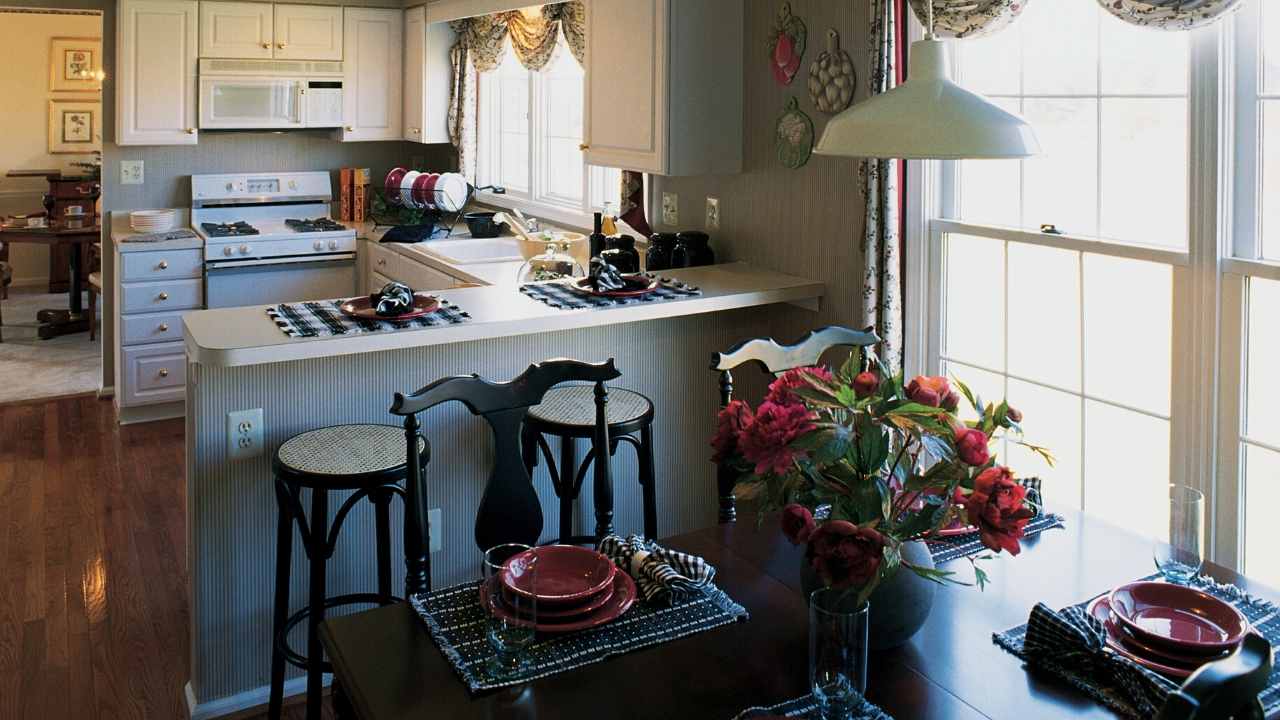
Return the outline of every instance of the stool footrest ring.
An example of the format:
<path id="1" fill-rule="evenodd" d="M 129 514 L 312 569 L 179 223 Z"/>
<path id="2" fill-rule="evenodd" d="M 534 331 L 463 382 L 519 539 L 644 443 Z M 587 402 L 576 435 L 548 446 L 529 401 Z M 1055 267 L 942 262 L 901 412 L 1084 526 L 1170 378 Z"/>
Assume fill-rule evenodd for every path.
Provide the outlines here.
<path id="1" fill-rule="evenodd" d="M 308 658 L 290 647 L 288 643 L 288 636 L 292 629 L 303 622 L 310 616 L 312 608 L 306 606 L 289 617 L 275 640 L 275 644 L 288 663 L 305 670 L 308 666 Z M 353 593 L 326 598 L 323 605 L 324 610 L 355 604 L 369 604 L 386 605 L 404 601 L 396 596 L 386 596 L 376 593 Z M 325 660 L 322 664 L 323 672 L 332 673 L 332 666 Z"/>

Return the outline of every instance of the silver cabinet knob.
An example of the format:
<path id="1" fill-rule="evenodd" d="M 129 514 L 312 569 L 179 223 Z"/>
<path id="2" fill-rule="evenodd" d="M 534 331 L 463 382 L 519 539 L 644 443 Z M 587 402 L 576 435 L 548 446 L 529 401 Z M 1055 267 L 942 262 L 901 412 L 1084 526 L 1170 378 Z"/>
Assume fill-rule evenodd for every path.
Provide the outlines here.
<path id="1" fill-rule="evenodd" d="M 167 270 L 169 266 L 166 260 L 161 260 L 156 267 L 161 270 Z"/>
<path id="2" fill-rule="evenodd" d="M 386 260 L 384 259 L 378 259 L 377 261 L 377 265 L 381 267 L 385 267 L 386 265 Z"/>
<path id="3" fill-rule="evenodd" d="M 161 368 L 158 372 L 159 377 L 164 378 L 169 375 L 169 371 L 165 368 Z"/>
<path id="4" fill-rule="evenodd" d="M 162 323 L 158 326 L 158 331 L 164 333 L 164 332 L 168 332 L 169 328 L 168 324 Z"/>
<path id="5" fill-rule="evenodd" d="M 159 301 L 166 301 L 170 298 L 167 292 L 162 292 L 157 295 Z"/>

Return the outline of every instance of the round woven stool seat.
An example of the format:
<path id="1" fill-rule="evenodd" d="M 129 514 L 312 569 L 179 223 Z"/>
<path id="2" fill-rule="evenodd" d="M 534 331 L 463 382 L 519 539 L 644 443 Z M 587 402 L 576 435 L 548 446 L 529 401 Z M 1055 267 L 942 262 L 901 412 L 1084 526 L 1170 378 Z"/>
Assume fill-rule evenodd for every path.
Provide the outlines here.
<path id="1" fill-rule="evenodd" d="M 277 473 L 300 482 L 316 481 L 330 486 L 357 487 L 368 483 L 394 479 L 403 473 L 406 462 L 404 428 L 393 425 L 367 424 L 353 424 L 327 427 L 301 433 L 282 444 L 277 452 L 275 463 Z M 418 447 L 421 454 L 425 449 L 425 439 L 418 437 Z"/>
<path id="2" fill-rule="evenodd" d="M 528 418 L 556 425 L 589 428 L 594 428 L 596 411 L 593 385 L 555 387 L 551 389 L 544 395 L 542 403 L 529 409 Z M 609 388 L 607 392 L 606 421 L 611 426 L 626 424 L 651 416 L 653 411 L 653 403 L 646 397 L 637 392 L 618 388 Z"/>

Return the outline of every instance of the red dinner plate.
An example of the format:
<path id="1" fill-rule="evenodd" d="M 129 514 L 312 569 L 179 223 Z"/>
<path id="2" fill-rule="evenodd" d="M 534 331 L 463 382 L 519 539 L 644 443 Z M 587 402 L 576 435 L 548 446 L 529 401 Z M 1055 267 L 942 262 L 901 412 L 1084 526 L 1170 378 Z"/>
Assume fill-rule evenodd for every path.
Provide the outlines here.
<path id="1" fill-rule="evenodd" d="M 615 567 L 612 561 L 600 553 L 582 547 L 563 545 L 552 545 L 533 548 L 513 556 L 505 564 L 501 577 L 506 588 L 515 593 L 528 597 L 537 597 L 540 602 L 562 607 L 571 604 L 578 604 L 607 588 L 615 574 Z M 531 558 L 537 559 L 536 587 L 531 587 L 532 578 L 529 574 L 509 571 L 513 566 L 528 563 Z"/>
<path id="2" fill-rule="evenodd" d="M 637 588 L 631 577 L 626 572 L 615 572 L 612 579 L 612 591 L 608 601 L 597 609 L 585 615 L 564 619 L 543 618 L 540 614 L 534 625 L 537 631 L 547 633 L 566 633 L 600 626 L 616 619 L 625 613 L 633 604 L 637 595 Z M 479 590 L 481 606 L 487 612 L 495 614 L 502 618 L 512 620 L 523 619 L 499 599 L 496 604 L 492 602 L 494 595 L 482 585 Z"/>
<path id="3" fill-rule="evenodd" d="M 1187 665 L 1170 662 L 1161 658 L 1150 656 L 1138 649 L 1138 645 L 1131 646 L 1122 641 L 1120 629 L 1116 627 L 1113 614 L 1108 601 L 1108 597 L 1104 595 L 1093 600 L 1087 608 L 1088 613 L 1102 622 L 1106 635 L 1106 643 L 1109 648 L 1147 668 L 1172 678 L 1181 680 L 1187 678 L 1198 668 L 1198 664 Z M 1202 658 L 1200 664 L 1209 661 L 1216 658 Z"/>
<path id="4" fill-rule="evenodd" d="M 552 622 L 581 616 L 598 609 L 609 601 L 613 593 L 612 584 L 579 604 L 565 605 L 540 603 L 537 609 L 537 616 Z M 504 585 L 502 589 L 504 598 L 512 608 L 517 606 L 510 601 L 516 594 Z"/>
<path id="5" fill-rule="evenodd" d="M 396 167 L 389 172 L 384 181 L 384 189 L 386 198 L 390 202 L 395 203 L 400 195 L 400 187 L 407 170 L 401 167 Z"/>
<path id="6" fill-rule="evenodd" d="M 366 320 L 398 321 L 416 318 L 433 312 L 439 308 L 439 302 L 435 297 L 424 293 L 417 293 L 414 297 L 414 309 L 409 312 L 394 316 L 387 316 L 377 315 L 376 306 L 371 297 L 367 296 L 352 298 L 339 304 L 340 311 L 349 316 Z"/>
<path id="7" fill-rule="evenodd" d="M 625 289 L 606 291 L 597 291 L 591 286 L 589 277 L 578 278 L 572 282 L 576 289 L 594 296 L 601 297 L 620 298 L 641 296 L 652 292 L 658 288 L 658 279 L 652 279 L 639 274 L 624 275 L 623 279 L 626 284 Z"/>
<path id="8" fill-rule="evenodd" d="M 1121 586 L 1110 592 L 1109 601 L 1112 615 L 1121 626 L 1145 642 L 1186 654 L 1214 655 L 1237 646 L 1249 629 L 1249 621 L 1237 609 L 1225 602 L 1194 588 L 1162 582 L 1140 581 Z"/>

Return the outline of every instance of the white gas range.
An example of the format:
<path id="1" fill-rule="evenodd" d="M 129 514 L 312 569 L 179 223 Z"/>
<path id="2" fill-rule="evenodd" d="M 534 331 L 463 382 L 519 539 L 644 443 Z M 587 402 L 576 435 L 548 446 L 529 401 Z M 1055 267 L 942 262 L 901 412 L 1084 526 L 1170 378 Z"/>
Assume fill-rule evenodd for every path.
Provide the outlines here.
<path id="1" fill-rule="evenodd" d="M 320 172 L 192 175 L 191 228 L 205 240 L 206 307 L 213 308 L 350 297 L 356 291 L 356 231 L 332 219 L 329 208 L 333 198 L 330 173 Z"/>

